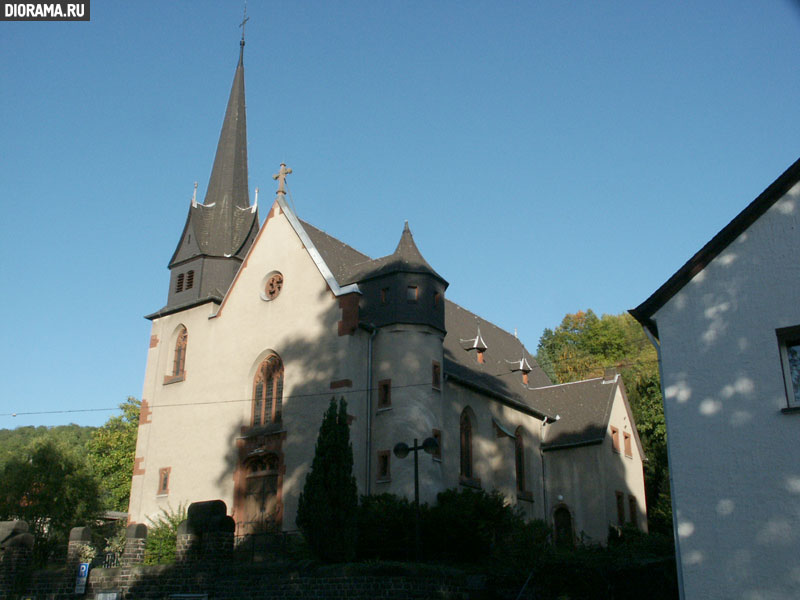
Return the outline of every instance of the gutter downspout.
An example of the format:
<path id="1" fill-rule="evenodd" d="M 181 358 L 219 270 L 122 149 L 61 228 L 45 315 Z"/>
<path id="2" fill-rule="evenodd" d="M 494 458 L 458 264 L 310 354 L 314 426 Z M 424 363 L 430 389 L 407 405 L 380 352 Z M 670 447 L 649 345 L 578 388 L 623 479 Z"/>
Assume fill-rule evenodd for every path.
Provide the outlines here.
<path id="1" fill-rule="evenodd" d="M 667 453 L 669 469 L 668 468 L 669 475 L 668 479 L 670 488 L 673 528 L 673 535 L 675 544 L 676 564 L 676 568 L 679 588 L 679 596 L 681 600 L 685 598 L 682 568 L 681 551 L 678 529 L 677 517 L 678 515 L 675 500 L 673 477 L 671 450 L 671 446 L 667 442 Z M 648 327 L 642 327 L 649 340 L 656 350 L 659 368 L 660 389 L 662 396 L 662 405 L 665 397 L 662 358 L 660 344 L 659 340 L 653 335 Z M 668 431 L 666 410 L 664 410 L 665 425 Z"/>
<path id="2" fill-rule="evenodd" d="M 545 427 L 547 423 L 547 419 L 544 419 L 541 424 L 540 429 L 540 439 L 539 450 L 541 461 L 542 484 L 543 500 L 543 517 L 545 522 L 549 524 L 549 516 L 547 500 L 546 478 L 544 453 L 541 446 L 544 444 L 545 431 Z"/>
<path id="3" fill-rule="evenodd" d="M 365 487 L 367 496 L 371 496 L 371 474 L 372 440 L 372 369 L 373 341 L 378 332 L 377 328 L 372 324 L 360 322 L 357 326 L 370 334 L 368 339 L 367 360 L 366 421 L 366 473 L 366 483 Z"/>

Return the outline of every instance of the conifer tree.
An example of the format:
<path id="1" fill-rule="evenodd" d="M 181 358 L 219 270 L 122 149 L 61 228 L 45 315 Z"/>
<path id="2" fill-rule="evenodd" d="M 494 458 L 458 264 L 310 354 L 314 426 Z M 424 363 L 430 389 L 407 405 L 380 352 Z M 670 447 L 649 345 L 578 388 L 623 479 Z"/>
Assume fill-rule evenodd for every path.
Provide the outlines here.
<path id="1" fill-rule="evenodd" d="M 319 558 L 331 562 L 344 562 L 354 559 L 357 533 L 356 520 L 358 499 L 356 481 L 352 474 L 353 456 L 345 400 L 341 399 L 337 408 L 336 399 L 332 398 L 320 428 L 311 470 L 308 474 L 298 503 L 297 524 L 312 550 Z"/>

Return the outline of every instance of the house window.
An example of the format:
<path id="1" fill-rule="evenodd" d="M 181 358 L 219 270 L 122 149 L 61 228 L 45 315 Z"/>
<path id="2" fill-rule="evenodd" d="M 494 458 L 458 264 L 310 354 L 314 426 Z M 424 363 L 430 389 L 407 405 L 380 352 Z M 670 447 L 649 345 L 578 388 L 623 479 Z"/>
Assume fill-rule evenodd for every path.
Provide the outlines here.
<path id="1" fill-rule="evenodd" d="M 526 490 L 525 483 L 525 471 L 524 448 L 522 433 L 522 427 L 518 427 L 515 433 L 515 461 L 517 484 L 517 492 L 523 492 Z"/>
<path id="2" fill-rule="evenodd" d="M 389 299 L 390 288 L 386 287 L 388 288 L 382 288 L 380 291 L 380 300 L 382 305 L 386 305 L 388 303 Z"/>
<path id="3" fill-rule="evenodd" d="M 192 288 L 193 287 L 194 273 L 194 272 L 195 271 L 191 270 L 187 272 L 186 276 L 185 285 L 185 289 L 188 290 Z"/>
<path id="4" fill-rule="evenodd" d="M 171 469 L 171 467 L 167 467 L 159 469 L 159 473 L 158 488 L 157 495 L 167 495 L 169 492 L 169 480 Z"/>
<path id="5" fill-rule="evenodd" d="M 619 430 L 615 427 L 611 426 L 612 446 L 613 451 L 619 453 L 620 449 Z"/>
<path id="6" fill-rule="evenodd" d="M 387 408 L 391 406 L 391 379 L 386 379 L 378 382 L 378 408 Z"/>
<path id="7" fill-rule="evenodd" d="M 624 443 L 624 448 L 625 456 L 632 457 L 632 453 L 631 434 L 626 432 L 623 433 Z"/>
<path id="8" fill-rule="evenodd" d="M 441 388 L 441 367 L 439 362 L 433 361 L 432 364 L 432 385 L 433 389 L 440 390 Z"/>
<path id="9" fill-rule="evenodd" d="M 272 422 L 276 423 L 281 421 L 282 414 L 283 366 L 280 358 L 275 355 L 270 355 L 260 366 L 255 376 L 252 413 L 252 425 L 257 426 Z"/>
<path id="10" fill-rule="evenodd" d="M 788 407 L 800 407 L 800 326 L 784 328 L 776 330 L 779 343 L 779 347 Z"/>
<path id="11" fill-rule="evenodd" d="M 632 525 L 638 526 L 638 521 L 637 517 L 638 511 L 636 498 L 630 494 L 628 498 L 629 506 L 629 520 Z"/>
<path id="12" fill-rule="evenodd" d="M 177 276 L 176 287 L 175 292 L 178 293 L 183 291 L 184 287 L 184 281 L 185 275 L 182 273 Z"/>
<path id="13" fill-rule="evenodd" d="M 472 479 L 473 475 L 472 437 L 472 423 L 467 408 L 461 413 L 460 426 L 460 475 L 465 478 Z"/>
<path id="14" fill-rule="evenodd" d="M 380 482 L 391 481 L 390 464 L 390 450 L 378 451 L 378 467 L 377 480 Z"/>
<path id="15" fill-rule="evenodd" d="M 442 434 L 441 430 L 437 429 L 432 429 L 432 437 L 436 440 L 437 444 L 437 449 L 433 452 L 432 456 L 434 459 L 441 460 L 442 452 Z"/>
<path id="16" fill-rule="evenodd" d="M 408 302 L 415 303 L 418 299 L 418 286 L 407 286 L 407 298 Z"/>
<path id="17" fill-rule="evenodd" d="M 618 524 L 621 526 L 625 524 L 625 515 L 624 494 L 620 491 L 615 492 L 616 496 L 616 506 L 617 510 Z"/>
<path id="18" fill-rule="evenodd" d="M 173 368 L 172 377 L 178 377 L 183 376 L 185 371 L 185 366 L 186 352 L 188 340 L 188 333 L 186 328 L 182 326 L 178 334 L 174 352 Z"/>

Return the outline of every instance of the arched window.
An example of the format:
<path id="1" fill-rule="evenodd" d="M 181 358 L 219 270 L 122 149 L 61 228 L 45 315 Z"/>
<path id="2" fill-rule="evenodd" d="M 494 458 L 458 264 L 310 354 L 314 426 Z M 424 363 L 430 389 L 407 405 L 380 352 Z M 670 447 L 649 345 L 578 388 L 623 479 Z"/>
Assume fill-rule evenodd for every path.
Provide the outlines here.
<path id="1" fill-rule="evenodd" d="M 172 375 L 174 377 L 178 377 L 184 375 L 185 367 L 186 351 L 188 339 L 188 333 L 185 326 L 181 326 L 177 336 L 174 354 L 173 370 Z"/>
<path id="2" fill-rule="evenodd" d="M 282 414 L 283 366 L 279 357 L 271 354 L 259 367 L 254 382 L 252 424 L 256 426 L 273 422 L 280 422 Z"/>
<path id="3" fill-rule="evenodd" d="M 468 410 L 467 408 L 461 413 L 460 426 L 460 454 L 461 458 L 460 467 L 460 473 L 462 477 L 470 479 L 473 478 L 472 434 L 472 424 Z"/>
<path id="4" fill-rule="evenodd" d="M 515 432 L 515 463 L 516 469 L 517 489 L 520 493 L 525 491 L 525 469 L 524 448 L 522 427 L 520 425 Z"/>

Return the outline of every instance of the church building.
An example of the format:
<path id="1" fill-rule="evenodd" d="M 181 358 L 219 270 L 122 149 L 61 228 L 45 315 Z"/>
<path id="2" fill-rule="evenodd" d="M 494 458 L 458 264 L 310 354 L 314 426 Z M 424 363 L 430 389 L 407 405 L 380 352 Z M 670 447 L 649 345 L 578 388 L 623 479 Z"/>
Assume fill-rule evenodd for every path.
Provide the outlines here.
<path id="1" fill-rule="evenodd" d="M 413 498 L 413 459 L 399 459 L 391 452 L 396 443 L 433 438 L 439 443 L 434 452 L 419 455 L 421 502 L 435 503 L 437 493 L 449 488 L 497 489 L 529 517 L 547 520 L 559 540 L 605 541 L 609 527 L 630 523 L 647 530 L 641 445 L 621 378 L 615 372 L 590 380 L 555 386 L 518 338 L 445 298 L 449 282 L 424 259 L 408 225 L 397 227 L 398 245 L 382 258 L 372 259 L 300 218 L 285 200 L 285 179 L 292 169 L 280 165 L 276 197 L 261 224 L 257 206 L 249 202 L 243 41 L 204 202 L 192 200 L 178 245 L 169 263 L 170 277 L 166 305 L 146 318 L 152 321 L 129 511 L 130 523 L 146 523 L 162 511 L 197 501 L 223 499 L 240 535 L 269 528 L 294 531 L 298 499 L 312 462 L 318 430 L 331 398 L 346 398 L 354 457 L 354 473 L 360 494 L 390 493 Z"/>

